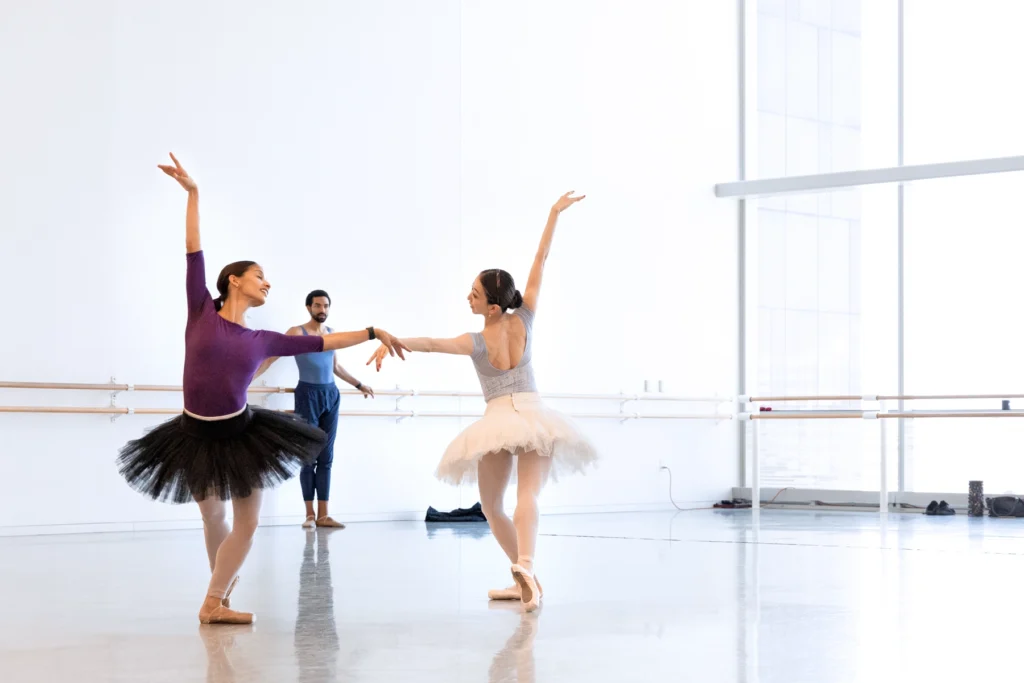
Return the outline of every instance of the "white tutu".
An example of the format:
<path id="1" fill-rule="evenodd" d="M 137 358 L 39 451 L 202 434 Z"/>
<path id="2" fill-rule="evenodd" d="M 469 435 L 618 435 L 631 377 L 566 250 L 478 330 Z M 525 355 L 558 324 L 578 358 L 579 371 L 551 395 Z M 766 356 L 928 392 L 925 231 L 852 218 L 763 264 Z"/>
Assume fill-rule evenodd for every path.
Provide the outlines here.
<path id="1" fill-rule="evenodd" d="M 539 455 L 552 458 L 551 479 L 556 481 L 559 476 L 583 471 L 597 460 L 596 449 L 571 420 L 544 405 L 537 393 L 518 393 L 494 398 L 488 402 L 484 416 L 464 430 L 447 448 L 436 471 L 438 479 L 455 485 L 477 481 L 477 462 L 488 453 L 506 450 L 515 455 L 535 450 Z"/>

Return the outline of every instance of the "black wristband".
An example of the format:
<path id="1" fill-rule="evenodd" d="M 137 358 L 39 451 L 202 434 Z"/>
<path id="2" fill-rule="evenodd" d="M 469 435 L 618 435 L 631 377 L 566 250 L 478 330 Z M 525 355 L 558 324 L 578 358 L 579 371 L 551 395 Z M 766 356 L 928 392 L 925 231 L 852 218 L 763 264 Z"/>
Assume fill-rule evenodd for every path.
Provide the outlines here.
<path id="1" fill-rule="evenodd" d="M 372 326 L 367 328 L 367 330 L 369 334 L 369 340 L 375 340 L 376 336 L 374 328 Z"/>
<path id="2" fill-rule="evenodd" d="M 357 390 L 361 390 L 363 386 L 361 382 L 357 382 L 357 383 L 354 388 Z"/>

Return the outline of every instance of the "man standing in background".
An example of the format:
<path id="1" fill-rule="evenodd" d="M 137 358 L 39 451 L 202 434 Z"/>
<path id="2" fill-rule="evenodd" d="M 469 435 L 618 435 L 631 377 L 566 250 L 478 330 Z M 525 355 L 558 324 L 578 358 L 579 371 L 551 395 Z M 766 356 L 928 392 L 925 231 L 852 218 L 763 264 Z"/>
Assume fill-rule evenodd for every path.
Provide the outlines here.
<path id="1" fill-rule="evenodd" d="M 316 527 L 345 528 L 343 524 L 330 517 L 328 511 L 334 445 L 336 437 L 340 399 L 340 393 L 334 381 L 334 374 L 363 393 L 364 397 L 375 397 L 372 388 L 361 383 L 347 372 L 337 360 L 333 351 L 299 355 L 295 357 L 299 372 L 299 381 L 295 389 L 295 413 L 328 434 L 326 444 L 314 463 L 303 467 L 299 477 L 306 509 L 306 518 L 302 525 L 306 530 Z M 286 335 L 323 335 L 333 331 L 325 325 L 332 301 L 326 291 L 314 290 L 307 295 L 305 304 L 311 318 L 305 324 L 288 329 Z M 267 359 L 255 374 L 258 378 L 277 358 Z M 318 508 L 314 511 L 314 498 Z"/>

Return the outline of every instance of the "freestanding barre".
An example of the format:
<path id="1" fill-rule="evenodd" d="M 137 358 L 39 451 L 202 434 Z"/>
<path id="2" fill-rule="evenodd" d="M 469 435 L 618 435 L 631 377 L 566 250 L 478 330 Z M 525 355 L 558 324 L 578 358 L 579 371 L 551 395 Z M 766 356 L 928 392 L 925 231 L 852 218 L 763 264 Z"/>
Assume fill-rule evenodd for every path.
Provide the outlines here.
<path id="1" fill-rule="evenodd" d="M 879 499 L 880 511 L 884 517 L 889 513 L 888 495 L 888 436 L 887 423 L 884 419 L 879 421 L 880 441 L 880 484 Z M 880 415 L 886 411 L 886 399 L 879 400 L 879 411 L 876 416 Z"/>
<path id="2" fill-rule="evenodd" d="M 752 449 L 751 457 L 752 489 L 751 504 L 756 515 L 760 507 L 760 422 L 766 420 L 805 420 L 822 419 L 826 420 L 851 419 L 878 420 L 880 429 L 880 472 L 879 511 L 882 516 L 889 513 L 888 492 L 888 450 L 886 420 L 901 419 L 1016 418 L 1024 417 L 1024 410 L 975 411 L 969 410 L 925 411 L 884 411 L 886 400 L 901 398 L 905 400 L 924 400 L 923 397 L 879 397 L 872 399 L 858 396 L 857 400 L 879 400 L 882 411 L 816 411 L 812 410 L 777 412 L 740 413 L 737 418 L 742 421 L 752 421 Z M 966 395 L 954 397 L 966 399 L 985 399 L 993 396 Z M 798 401 L 818 400 L 822 397 L 790 397 Z"/>
<path id="3" fill-rule="evenodd" d="M 821 401 L 852 402 L 862 401 L 867 402 L 892 401 L 971 400 L 1024 399 L 1024 394 L 1010 393 L 1003 394 L 970 394 L 896 395 L 806 395 L 751 397 L 740 397 L 741 403 L 813 402 Z"/>

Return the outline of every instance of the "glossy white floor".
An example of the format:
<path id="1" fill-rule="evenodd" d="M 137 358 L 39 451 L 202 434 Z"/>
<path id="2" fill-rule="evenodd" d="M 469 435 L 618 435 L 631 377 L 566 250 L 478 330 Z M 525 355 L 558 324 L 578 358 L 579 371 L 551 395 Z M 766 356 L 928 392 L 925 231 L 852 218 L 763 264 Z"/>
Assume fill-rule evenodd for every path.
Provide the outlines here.
<path id="1" fill-rule="evenodd" d="M 877 514 L 766 511 L 755 525 L 750 511 L 544 517 L 537 569 L 547 591 L 543 609 L 527 616 L 515 605 L 487 604 L 486 589 L 510 584 L 506 562 L 484 526 L 428 527 L 421 523 L 360 524 L 328 533 L 281 527 L 261 529 L 234 599 L 238 607 L 259 613 L 256 627 L 201 627 L 195 618 L 208 575 L 200 531 L 0 538 L 0 681 L 286 682 L 339 681 L 815 681 L 980 680 L 1017 671 L 1024 604 L 1024 521 L 894 515 L 884 524 Z"/>

